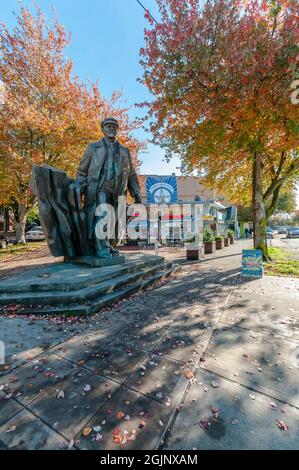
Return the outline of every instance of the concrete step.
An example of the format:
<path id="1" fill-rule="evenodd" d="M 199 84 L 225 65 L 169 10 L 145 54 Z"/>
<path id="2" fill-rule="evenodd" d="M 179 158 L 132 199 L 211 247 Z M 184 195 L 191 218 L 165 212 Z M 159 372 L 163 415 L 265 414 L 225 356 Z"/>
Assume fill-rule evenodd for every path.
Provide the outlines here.
<path id="1" fill-rule="evenodd" d="M 64 263 L 55 263 L 23 272 L 0 282 L 0 295 L 10 293 L 15 294 L 19 292 L 37 292 L 60 291 L 71 292 L 82 289 L 91 285 L 98 284 L 118 276 L 133 272 L 139 271 L 141 267 L 152 267 L 160 265 L 164 262 L 164 258 L 160 256 L 138 254 L 126 254 L 126 261 L 124 264 L 107 267 L 93 268 Z"/>
<path id="2" fill-rule="evenodd" d="M 90 315 L 95 313 L 101 309 L 110 305 L 130 295 L 146 288 L 158 281 L 159 281 L 167 277 L 173 273 L 179 270 L 179 266 L 165 263 L 165 269 L 160 270 L 149 276 L 143 275 L 140 280 L 135 281 L 128 284 L 124 287 L 108 293 L 100 297 L 95 298 L 82 304 L 74 303 L 70 303 L 67 305 L 59 305 L 42 307 L 38 305 L 25 307 L 18 313 L 47 315 L 51 314 L 56 315 Z"/>
<path id="3" fill-rule="evenodd" d="M 97 279 L 95 283 L 82 288 L 71 291 L 55 291 L 55 289 L 46 291 L 26 292 L 19 292 L 4 294 L 0 295 L 0 305 L 10 305 L 14 304 L 19 305 L 68 305 L 75 302 L 79 304 L 92 300 L 113 292 L 118 289 L 133 282 L 135 282 L 154 274 L 158 271 L 162 271 L 171 267 L 171 263 L 167 263 L 162 259 L 140 266 L 138 270 L 136 265 L 131 267 L 132 271 L 127 267 L 124 274 L 113 277 L 105 281 L 101 276 L 102 282 Z M 124 272 L 119 266 L 119 273 Z"/>

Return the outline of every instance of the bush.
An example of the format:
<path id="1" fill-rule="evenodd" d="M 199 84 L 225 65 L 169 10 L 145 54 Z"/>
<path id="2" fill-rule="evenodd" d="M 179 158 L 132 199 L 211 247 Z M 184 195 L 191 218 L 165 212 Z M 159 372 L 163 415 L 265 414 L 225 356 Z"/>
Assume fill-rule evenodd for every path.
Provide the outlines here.
<path id="1" fill-rule="evenodd" d="M 204 244 L 206 242 L 211 242 L 215 240 L 214 236 L 212 231 L 207 229 L 207 230 L 204 231 L 203 240 Z"/>
<path id="2" fill-rule="evenodd" d="M 221 235 L 217 235 L 216 237 L 215 235 L 215 240 L 218 241 L 219 241 L 223 240 L 223 236 Z"/>
<path id="3" fill-rule="evenodd" d="M 37 205 L 36 205 L 28 212 L 27 219 L 27 223 L 29 224 L 36 223 L 39 225 L 40 225 L 39 216 L 39 210 Z"/>
<path id="4" fill-rule="evenodd" d="M 201 242 L 200 235 L 197 233 L 192 232 L 188 232 L 183 236 L 185 237 L 184 240 L 186 243 L 197 243 L 199 244 Z"/>
<path id="5" fill-rule="evenodd" d="M 227 236 L 230 238 L 234 238 L 234 231 L 231 229 L 230 228 L 227 232 Z"/>

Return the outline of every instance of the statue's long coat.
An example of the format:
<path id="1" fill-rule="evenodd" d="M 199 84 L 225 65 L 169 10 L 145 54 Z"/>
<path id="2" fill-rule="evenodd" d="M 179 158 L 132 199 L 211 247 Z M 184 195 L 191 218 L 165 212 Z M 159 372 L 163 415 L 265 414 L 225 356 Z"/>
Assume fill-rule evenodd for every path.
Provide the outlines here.
<path id="1" fill-rule="evenodd" d="M 85 198 L 85 209 L 87 221 L 88 239 L 94 238 L 95 217 L 95 212 L 97 204 L 97 197 L 105 178 L 104 164 L 107 156 L 107 146 L 104 138 L 94 143 L 91 143 L 87 148 L 80 163 L 77 173 L 77 180 L 83 187 Z M 117 186 L 114 192 L 119 196 L 124 196 L 127 190 L 136 201 L 141 202 L 140 189 L 138 179 L 132 161 L 129 149 L 119 143 L 119 156 L 118 169 Z"/>

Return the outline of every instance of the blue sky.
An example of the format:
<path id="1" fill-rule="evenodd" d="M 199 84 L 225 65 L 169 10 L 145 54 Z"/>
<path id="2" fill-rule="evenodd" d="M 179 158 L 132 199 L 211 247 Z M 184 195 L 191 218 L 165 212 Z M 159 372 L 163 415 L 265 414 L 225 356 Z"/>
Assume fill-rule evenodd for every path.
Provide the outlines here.
<path id="1" fill-rule="evenodd" d="M 148 24 L 144 17 L 144 12 L 136 0 L 39 0 L 38 2 L 43 12 L 48 19 L 52 19 L 52 9 L 54 5 L 59 20 L 72 35 L 71 43 L 66 53 L 73 61 L 75 74 L 79 76 L 81 80 L 99 80 L 100 90 L 104 96 L 109 97 L 113 91 L 123 89 L 123 95 L 127 105 L 132 106 L 136 103 L 148 100 L 150 96 L 145 87 L 137 82 L 137 78 L 142 76 L 142 68 L 139 64 L 139 51 L 144 43 L 144 29 Z M 147 153 L 141 155 L 142 163 L 141 172 L 147 174 L 180 174 L 178 168 L 181 162 L 176 158 L 172 159 L 170 163 L 163 161 L 164 151 L 157 146 L 149 145 Z M 5 22 L 9 27 L 15 26 L 15 17 L 12 11 L 19 11 L 19 0 L 0 0 L 0 20 Z M 149 9 L 152 15 L 159 20 L 159 15 L 155 0 L 141 0 L 145 7 Z M 142 116 L 144 112 L 138 108 L 133 108 L 130 112 L 131 117 Z M 144 138 L 151 137 L 140 129 L 135 135 Z M 35 0 L 22 0 L 22 4 L 32 6 Z M 299 189 L 297 199 L 297 206 L 299 209 Z"/>
<path id="2" fill-rule="evenodd" d="M 123 89 L 123 96 L 127 105 L 132 106 L 136 103 L 148 100 L 150 96 L 145 87 L 137 82 L 137 78 L 142 76 L 142 68 L 139 64 L 139 51 L 144 43 L 144 29 L 148 24 L 144 17 L 144 12 L 136 0 L 37 0 L 43 12 L 47 19 L 53 18 L 52 11 L 53 5 L 59 20 L 72 35 L 71 43 L 65 53 L 74 61 L 74 72 L 83 81 L 90 80 L 94 81 L 99 80 L 99 87 L 104 96 L 109 97 L 113 91 Z M 146 153 L 141 155 L 142 164 L 141 172 L 148 174 L 170 174 L 174 172 L 179 175 L 179 159 L 174 159 L 169 163 L 163 162 L 164 152 L 159 146 L 150 145 Z M 13 11 L 18 12 L 20 8 L 18 0 L 0 0 L 0 21 L 4 21 L 9 27 L 13 27 L 16 23 Z M 143 5 L 148 8 L 153 16 L 159 17 L 155 0 L 142 0 Z M 130 110 L 131 117 L 142 116 L 145 112 L 137 108 Z M 21 0 L 24 6 L 33 6 L 35 0 Z M 144 138 L 151 137 L 140 130 L 135 135 Z"/>

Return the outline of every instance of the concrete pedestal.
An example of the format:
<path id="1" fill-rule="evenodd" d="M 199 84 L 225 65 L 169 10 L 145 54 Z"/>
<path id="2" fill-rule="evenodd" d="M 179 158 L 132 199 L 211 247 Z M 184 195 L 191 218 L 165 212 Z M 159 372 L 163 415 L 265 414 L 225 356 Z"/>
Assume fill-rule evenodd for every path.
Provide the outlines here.
<path id="1" fill-rule="evenodd" d="M 18 274 L 0 282 L 0 313 L 8 313 L 12 311 L 22 314 L 32 313 L 37 314 L 64 314 L 73 315 L 92 314 L 105 307 L 171 274 L 177 267 L 170 262 L 165 261 L 163 257 L 146 254 L 134 254 L 128 253 L 125 258 L 122 254 L 106 260 L 114 263 L 114 265 L 99 266 L 86 264 L 93 261 L 85 258 L 80 259 L 83 265 L 70 263 L 55 263 L 26 271 Z"/>
<path id="2" fill-rule="evenodd" d="M 91 267 L 101 267 L 112 266 L 124 263 L 125 261 L 125 256 L 123 255 L 115 255 L 117 256 L 113 256 L 110 258 L 98 258 L 91 256 L 84 256 L 66 259 L 65 263 L 69 263 L 87 265 Z"/>

